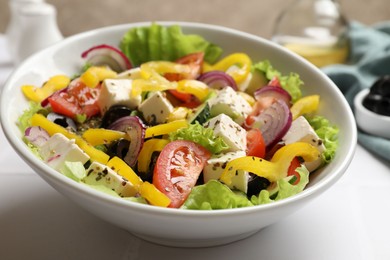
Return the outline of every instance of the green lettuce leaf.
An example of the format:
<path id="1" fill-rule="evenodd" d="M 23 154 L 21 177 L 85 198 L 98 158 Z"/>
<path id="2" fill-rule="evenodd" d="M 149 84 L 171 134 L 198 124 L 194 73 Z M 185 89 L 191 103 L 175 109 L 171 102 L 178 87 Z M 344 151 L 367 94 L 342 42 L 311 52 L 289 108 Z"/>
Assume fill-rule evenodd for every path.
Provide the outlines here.
<path id="1" fill-rule="evenodd" d="M 185 140 L 192 141 L 201 145 L 207 149 L 214 154 L 219 153 L 229 148 L 229 147 L 224 141 L 221 137 L 216 137 L 213 130 L 209 128 L 205 128 L 196 121 L 195 124 L 190 124 L 188 128 L 181 128 L 174 132 L 170 133 L 169 138 L 171 141 L 178 140 Z"/>
<path id="2" fill-rule="evenodd" d="M 335 154 L 338 147 L 338 137 L 339 129 L 335 126 L 331 124 L 329 120 L 322 116 L 317 115 L 311 118 L 307 118 L 307 119 L 309 123 L 313 128 L 319 137 L 321 138 L 326 149 L 322 154 L 322 158 L 324 163 L 328 163 L 333 160 Z"/>
<path id="3" fill-rule="evenodd" d="M 225 185 L 216 180 L 211 180 L 205 184 L 194 187 L 189 196 L 181 208 L 186 209 L 207 210 L 226 209 L 245 207 L 252 206 L 254 205 L 249 201 L 244 193 L 238 192 L 234 192 L 229 188 Z"/>
<path id="4" fill-rule="evenodd" d="M 255 205 L 265 204 L 284 199 L 299 193 L 305 188 L 309 181 L 309 171 L 303 166 L 296 169 L 300 176 L 300 181 L 296 185 L 290 184 L 290 177 L 284 178 L 279 180 L 275 183 L 275 187 L 271 191 L 267 190 L 262 190 L 258 196 L 253 195 L 251 198 L 251 202 Z"/>
<path id="5" fill-rule="evenodd" d="M 268 60 L 265 60 L 252 65 L 252 69 L 254 70 L 258 70 L 265 74 L 266 78 L 269 80 L 273 79 L 275 76 L 278 77 L 281 85 L 291 96 L 292 100 L 293 103 L 299 99 L 302 95 L 301 91 L 301 87 L 303 83 L 298 74 L 294 73 L 290 73 L 289 75 L 282 75 L 279 71 L 274 68 Z"/>
<path id="6" fill-rule="evenodd" d="M 42 106 L 39 103 L 31 101 L 30 103 L 29 101 L 29 108 L 23 111 L 22 115 L 19 117 L 18 122 L 18 126 L 21 132 L 24 134 L 25 130 L 29 127 L 31 126 L 31 117 L 36 113 L 41 110 L 42 110 Z"/>
<path id="7" fill-rule="evenodd" d="M 198 35 L 187 35 L 183 33 L 179 25 L 173 25 L 169 27 L 165 27 L 154 23 L 148 27 L 138 27 L 130 29 L 122 38 L 120 44 L 120 48 L 125 55 L 129 58 L 134 66 L 138 66 L 143 63 L 154 60 L 164 60 L 173 61 L 188 54 L 196 52 L 205 52 L 204 60 L 212 64 L 219 58 L 222 53 L 222 49 L 218 46 L 207 41 L 202 37 Z"/>

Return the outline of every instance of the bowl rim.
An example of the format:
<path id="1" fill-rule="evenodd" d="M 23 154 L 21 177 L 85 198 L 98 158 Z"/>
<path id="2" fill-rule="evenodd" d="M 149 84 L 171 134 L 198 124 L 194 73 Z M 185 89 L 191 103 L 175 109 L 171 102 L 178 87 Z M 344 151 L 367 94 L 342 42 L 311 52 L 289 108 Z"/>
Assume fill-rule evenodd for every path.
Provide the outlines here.
<path id="1" fill-rule="evenodd" d="M 32 167 L 31 164 L 43 172 L 48 172 L 47 177 L 56 182 L 65 183 L 67 188 L 71 188 L 74 192 L 81 193 L 86 196 L 99 199 L 130 210 L 134 209 L 139 212 L 148 213 L 156 213 L 169 216 L 172 215 L 178 216 L 209 217 L 231 216 L 257 212 L 282 207 L 286 205 L 296 203 L 319 192 L 328 188 L 341 177 L 350 163 L 355 152 L 357 140 L 357 133 L 356 129 L 352 127 L 352 131 L 350 137 L 352 146 L 348 148 L 346 155 L 346 159 L 342 161 L 336 170 L 328 174 L 318 183 L 313 187 L 307 187 L 301 192 L 293 196 L 271 203 L 249 207 L 215 210 L 189 210 L 166 208 L 159 207 L 128 201 L 124 199 L 111 196 L 76 182 L 52 169 L 42 161 L 38 160 L 28 149 L 22 140 L 14 135 L 11 128 L 8 124 L 6 114 L 7 108 L 5 105 L 6 93 L 10 92 L 11 84 L 15 76 L 27 63 L 32 62 L 34 58 L 46 52 L 54 51 L 61 48 L 66 45 L 81 38 L 85 38 L 113 30 L 122 30 L 140 26 L 144 26 L 152 24 L 154 22 L 135 22 L 103 27 L 79 33 L 68 37 L 34 54 L 21 63 L 11 74 L 8 78 L 1 91 L 1 101 L 0 122 L 7 140 L 19 155 L 25 161 Z M 259 42 L 293 57 L 301 62 L 307 67 L 320 73 L 324 79 L 330 86 L 342 96 L 342 93 L 326 75 L 322 71 L 306 60 L 298 55 L 264 38 L 245 32 L 219 25 L 208 24 L 195 22 L 171 21 L 153 21 L 156 23 L 166 26 L 177 24 L 182 27 L 197 28 L 215 31 L 222 31 Z M 347 112 L 349 115 L 348 119 L 351 125 L 355 123 L 351 109 Z M 349 108 L 347 101 L 342 99 L 343 105 Z"/>

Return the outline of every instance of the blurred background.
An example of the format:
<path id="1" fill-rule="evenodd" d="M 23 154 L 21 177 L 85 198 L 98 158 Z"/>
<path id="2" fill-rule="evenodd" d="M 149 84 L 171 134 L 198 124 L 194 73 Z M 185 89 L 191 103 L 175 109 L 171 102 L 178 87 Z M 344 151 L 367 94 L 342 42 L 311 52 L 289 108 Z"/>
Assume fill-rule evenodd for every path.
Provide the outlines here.
<path id="1" fill-rule="evenodd" d="M 244 31 L 267 38 L 271 37 L 274 24 L 282 9 L 287 8 L 295 0 L 247 0 L 243 1 L 221 0 L 166 0 L 162 1 L 152 0 L 112 0 L 108 1 L 94 0 L 83 1 L 77 0 L 47 0 L 46 2 L 55 6 L 58 12 L 57 19 L 60 30 L 65 37 L 84 31 L 104 26 L 125 23 L 144 21 L 174 20 L 200 22 L 221 25 Z M 371 1 L 361 0 L 338 0 L 340 5 L 346 17 L 350 20 L 355 20 L 368 25 L 374 24 L 386 20 L 390 20 L 390 0 L 375 0 Z M 4 33 L 6 29 L 10 16 L 7 0 L 0 0 L 0 33 Z"/>

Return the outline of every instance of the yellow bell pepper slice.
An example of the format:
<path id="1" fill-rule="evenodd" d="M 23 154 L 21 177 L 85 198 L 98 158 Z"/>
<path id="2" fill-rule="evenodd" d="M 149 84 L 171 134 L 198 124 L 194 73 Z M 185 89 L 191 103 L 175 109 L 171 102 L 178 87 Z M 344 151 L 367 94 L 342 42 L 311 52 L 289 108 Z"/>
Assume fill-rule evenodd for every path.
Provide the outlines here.
<path id="1" fill-rule="evenodd" d="M 144 79 L 148 79 L 152 78 L 158 80 L 170 82 L 162 76 L 163 74 L 168 73 L 174 73 L 187 74 L 191 72 L 191 70 L 189 66 L 184 64 L 180 64 L 172 62 L 166 61 L 153 61 L 144 63 L 140 66 L 141 70 L 141 75 Z"/>
<path id="2" fill-rule="evenodd" d="M 150 139 L 145 142 L 144 143 L 138 157 L 138 171 L 141 172 L 146 173 L 148 170 L 149 166 L 151 162 L 151 157 L 153 153 L 153 152 L 160 151 L 169 143 L 169 140 L 165 139 Z"/>
<path id="3" fill-rule="evenodd" d="M 251 172 L 261 177 L 267 178 L 270 182 L 274 182 L 287 176 L 289 166 L 294 158 L 298 156 L 302 157 L 307 162 L 313 161 L 319 158 L 320 154 L 317 148 L 316 148 L 310 144 L 303 142 L 297 142 L 285 146 L 279 149 L 274 155 L 270 161 L 265 160 L 261 158 L 250 156 L 241 157 L 228 162 L 220 178 L 221 181 L 228 185 L 231 185 L 232 179 L 235 175 L 237 170 L 242 170 Z"/>
<path id="4" fill-rule="evenodd" d="M 75 139 L 75 143 L 89 156 L 92 161 L 96 161 L 105 164 L 109 161 L 109 156 L 105 153 L 95 148 L 89 144 L 83 139 L 75 134 L 70 132 L 64 128 L 47 119 L 47 118 L 40 114 L 34 114 L 31 119 L 31 126 L 39 126 L 46 130 L 49 134 L 51 136 L 57 133 L 61 133 L 69 139 Z"/>
<path id="5" fill-rule="evenodd" d="M 115 78 L 117 77 L 117 73 L 107 67 L 91 66 L 93 67 L 88 68 L 80 77 L 81 82 L 82 82 L 87 86 L 93 88 L 95 88 L 99 83 L 105 79 Z"/>
<path id="6" fill-rule="evenodd" d="M 148 201 L 151 205 L 163 207 L 168 207 L 168 206 L 171 202 L 171 200 L 164 194 L 160 191 L 152 184 L 148 182 L 144 182 L 140 187 L 139 191 L 140 195 Z"/>
<path id="7" fill-rule="evenodd" d="M 114 170 L 117 173 L 133 184 L 134 186 L 139 188 L 139 186 L 143 183 L 142 179 L 138 176 L 128 164 L 118 157 L 114 156 L 116 157 L 111 158 L 107 163 L 107 166 Z"/>
<path id="8" fill-rule="evenodd" d="M 179 120 L 167 123 L 154 126 L 147 128 L 145 132 L 145 138 L 149 138 L 151 137 L 163 135 L 168 134 L 181 128 L 182 128 L 188 127 L 189 123 L 186 120 L 182 119 L 184 120 Z"/>
<path id="9" fill-rule="evenodd" d="M 94 146 L 103 144 L 107 144 L 111 143 L 111 142 L 122 138 L 126 138 L 126 133 L 119 131 L 101 128 L 90 128 L 83 133 L 82 137 L 90 144 Z"/>
<path id="10" fill-rule="evenodd" d="M 202 102 L 208 97 L 209 92 L 210 88 L 204 83 L 200 81 L 196 80 L 180 80 L 177 85 L 177 91 L 192 94 L 196 97 Z"/>
<path id="11" fill-rule="evenodd" d="M 64 88 L 68 86 L 70 82 L 70 78 L 64 75 L 57 75 L 52 77 L 45 83 L 44 83 L 42 87 L 37 87 L 30 85 L 26 85 L 22 86 L 22 91 L 25 96 L 30 100 L 37 102 L 40 102 L 51 95 L 56 91 Z"/>
<path id="12" fill-rule="evenodd" d="M 154 80 L 138 79 L 134 79 L 136 80 L 133 80 L 131 92 L 131 97 L 135 97 L 141 95 L 142 92 L 151 91 L 162 91 L 170 89 L 176 89 L 177 87 L 177 82 L 174 82 L 162 83 L 158 81 Z"/>
<path id="13" fill-rule="evenodd" d="M 250 72 L 252 64 L 252 62 L 250 58 L 247 54 L 243 53 L 234 53 L 224 58 L 218 62 L 214 65 L 209 67 L 207 66 L 203 66 L 203 68 L 207 71 L 216 70 L 223 71 L 229 74 L 235 80 L 237 84 L 239 84 L 245 81 Z M 232 69 L 234 65 L 235 67 L 236 68 Z"/>
<path id="14" fill-rule="evenodd" d="M 293 119 L 294 120 L 300 116 L 304 114 L 312 113 L 316 111 L 318 108 L 320 99 L 319 95 L 309 95 L 311 96 L 306 96 L 301 98 L 294 103 L 290 109 Z"/>
<path id="15" fill-rule="evenodd" d="M 162 76 L 166 73 L 190 73 L 190 68 L 188 65 L 178 64 L 173 62 L 165 61 L 153 61 L 151 62 L 146 62 L 140 66 L 141 71 L 140 72 L 142 78 L 134 80 L 132 87 L 131 96 L 135 96 L 139 95 L 143 92 L 148 91 L 160 91 L 177 88 L 177 82 L 171 82 Z"/>
<path id="16" fill-rule="evenodd" d="M 178 106 L 180 107 L 175 107 L 171 113 L 169 115 L 167 121 L 170 122 L 176 121 L 179 120 L 185 119 L 191 114 L 192 110 L 188 108 Z"/>

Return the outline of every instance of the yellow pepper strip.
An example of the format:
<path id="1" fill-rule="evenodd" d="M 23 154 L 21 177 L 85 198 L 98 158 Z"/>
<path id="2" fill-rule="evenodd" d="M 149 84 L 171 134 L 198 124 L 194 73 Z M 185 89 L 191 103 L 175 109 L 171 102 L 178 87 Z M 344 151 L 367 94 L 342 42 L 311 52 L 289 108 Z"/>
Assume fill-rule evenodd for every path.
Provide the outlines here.
<path id="1" fill-rule="evenodd" d="M 212 71 L 213 69 L 212 65 L 208 63 L 205 61 L 203 63 L 202 70 L 203 72 Z"/>
<path id="2" fill-rule="evenodd" d="M 250 105 L 250 106 L 254 106 L 254 105 L 256 102 L 255 98 L 245 92 L 239 91 L 237 91 L 237 95 L 238 94 L 246 100 Z"/>
<path id="3" fill-rule="evenodd" d="M 166 61 L 153 61 L 151 62 L 147 62 L 141 65 L 141 76 L 145 79 L 153 78 L 154 79 L 162 81 L 169 81 L 162 76 L 163 74 L 168 73 L 174 73 L 187 74 L 191 72 L 191 70 L 189 66 L 184 64 L 180 64 L 172 62 Z"/>
<path id="4" fill-rule="evenodd" d="M 300 116 L 304 114 L 311 113 L 315 112 L 318 108 L 320 99 L 319 95 L 309 95 L 311 96 L 306 96 L 302 98 L 301 98 L 294 103 L 290 109 L 294 120 Z"/>
<path id="5" fill-rule="evenodd" d="M 188 108 L 178 106 L 180 107 L 175 107 L 171 113 L 169 115 L 167 120 L 168 122 L 172 122 L 178 120 L 185 119 L 191 114 L 192 110 Z"/>
<path id="6" fill-rule="evenodd" d="M 165 139 L 151 139 L 144 142 L 144 143 L 138 157 L 138 171 L 143 173 L 147 172 L 151 161 L 151 157 L 154 151 L 161 151 L 169 142 L 169 140 Z"/>
<path id="7" fill-rule="evenodd" d="M 119 131 L 112 130 L 108 129 L 98 128 L 90 128 L 83 133 L 82 137 L 90 144 L 94 146 L 98 145 L 111 143 L 111 142 L 122 138 L 126 138 L 126 133 Z"/>
<path id="8" fill-rule="evenodd" d="M 177 85 L 177 91 L 182 92 L 193 94 L 196 97 L 202 102 L 208 97 L 209 92 L 210 88 L 204 83 L 200 81 L 196 80 L 180 80 Z"/>
<path id="9" fill-rule="evenodd" d="M 285 146 L 279 149 L 274 155 L 270 161 L 265 160 L 261 158 L 250 156 L 241 157 L 228 162 L 220 178 L 221 181 L 228 185 L 231 185 L 232 179 L 235 175 L 237 170 L 242 170 L 251 172 L 261 177 L 267 178 L 270 182 L 274 182 L 287 176 L 288 170 L 292 160 L 298 155 L 308 162 L 313 161 L 319 158 L 320 154 L 317 148 L 308 143 L 302 142 L 297 142 Z"/>
<path id="10" fill-rule="evenodd" d="M 107 67 L 103 67 L 93 66 L 89 68 L 80 76 L 81 83 L 82 82 L 87 86 L 93 88 L 95 88 L 99 83 L 105 79 L 114 78 L 116 78 L 117 74 L 116 72 L 112 70 Z"/>
<path id="11" fill-rule="evenodd" d="M 46 130 L 49 134 L 51 136 L 57 133 L 61 133 L 69 139 L 75 139 L 75 143 L 89 156 L 92 161 L 96 161 L 105 164 L 109 161 L 109 156 L 105 153 L 95 148 L 89 144 L 83 139 L 75 134 L 68 131 L 63 127 L 56 124 L 49 120 L 41 114 L 34 114 L 31 119 L 31 126 L 39 126 Z"/>
<path id="12" fill-rule="evenodd" d="M 139 95 L 143 92 L 148 91 L 160 91 L 177 88 L 177 82 L 171 82 L 163 76 L 166 73 L 190 73 L 190 68 L 188 65 L 178 64 L 173 62 L 165 61 L 154 61 L 145 63 L 140 66 L 141 70 L 140 73 L 142 78 L 134 80 L 132 86 L 131 96 L 135 96 Z"/>
<path id="13" fill-rule="evenodd" d="M 149 138 L 151 137 L 158 136 L 171 133 L 172 132 L 177 130 L 178 129 L 188 127 L 189 123 L 186 120 L 182 119 L 184 120 L 179 120 L 167 123 L 154 126 L 147 128 L 145 132 L 145 138 Z"/>
<path id="14" fill-rule="evenodd" d="M 207 66 L 203 66 L 203 69 L 207 69 L 204 71 L 217 70 L 227 72 L 236 82 L 238 84 L 242 83 L 246 79 L 250 72 L 252 64 L 252 62 L 248 55 L 244 53 L 234 53 L 224 58 L 218 62 L 214 65 L 209 67 Z M 238 67 L 234 69 L 231 68 L 234 66 Z"/>
<path id="15" fill-rule="evenodd" d="M 170 89 L 176 89 L 177 87 L 177 82 L 174 82 L 162 83 L 156 80 L 138 79 L 134 79 L 136 80 L 133 80 L 131 92 L 131 97 L 135 97 L 139 95 L 143 92 L 150 91 L 162 91 Z"/>
<path id="16" fill-rule="evenodd" d="M 68 86 L 70 82 L 70 78 L 64 75 L 57 75 L 52 77 L 44 84 L 41 88 L 30 85 L 26 85 L 22 86 L 22 91 L 25 96 L 30 100 L 37 102 L 41 102 L 43 100 L 48 97 L 56 91 L 64 88 Z"/>
<path id="17" fill-rule="evenodd" d="M 107 166 L 114 170 L 117 173 L 123 177 L 130 182 L 138 189 L 143 182 L 142 180 L 133 170 L 128 164 L 118 157 L 114 156 L 116 157 L 111 158 L 107 163 Z"/>
<path id="18" fill-rule="evenodd" d="M 163 207 L 167 207 L 171 202 L 171 200 L 164 194 L 160 191 L 152 184 L 148 182 L 144 182 L 140 187 L 139 191 L 141 196 L 147 200 L 151 205 Z"/>

